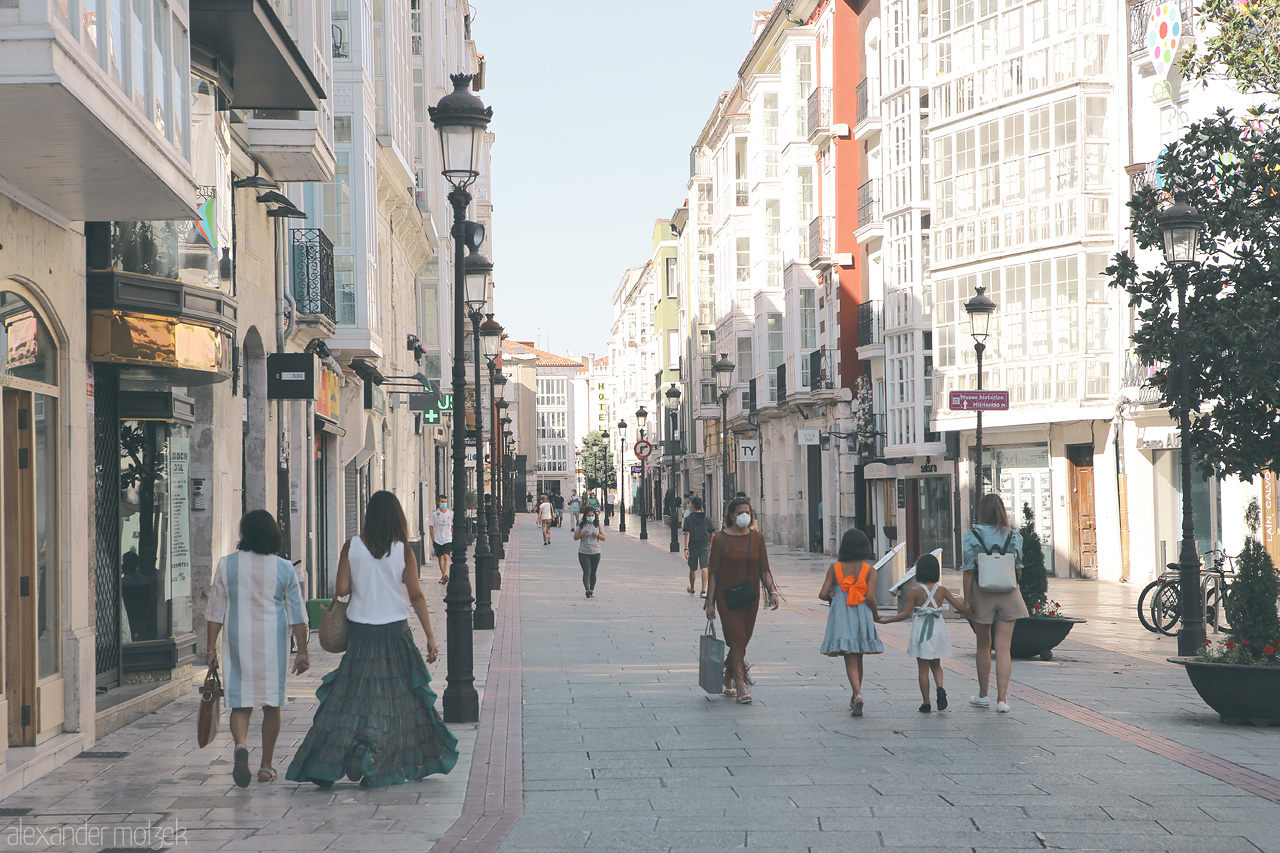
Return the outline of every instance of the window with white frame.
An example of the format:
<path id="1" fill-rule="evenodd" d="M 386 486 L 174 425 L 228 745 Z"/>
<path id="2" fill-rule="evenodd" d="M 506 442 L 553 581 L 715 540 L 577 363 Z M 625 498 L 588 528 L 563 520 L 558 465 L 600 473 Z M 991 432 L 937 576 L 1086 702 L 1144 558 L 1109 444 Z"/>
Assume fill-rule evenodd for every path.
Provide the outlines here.
<path id="1" fill-rule="evenodd" d="M 777 402 L 778 398 L 777 367 L 784 363 L 785 355 L 785 337 L 782 314 L 777 312 L 767 312 L 766 317 L 766 342 L 769 389 L 769 402 Z"/>
<path id="2" fill-rule="evenodd" d="M 804 139 L 808 137 L 807 116 L 807 100 L 813 88 L 813 72 L 812 47 L 808 45 L 798 45 L 795 52 L 796 96 L 796 134 L 798 138 Z"/>
<path id="3" fill-rule="evenodd" d="M 780 209 L 781 203 L 776 198 L 765 201 L 766 268 L 766 285 L 771 288 L 781 287 L 782 259 L 782 251 Z"/>
<path id="4" fill-rule="evenodd" d="M 539 377 L 536 381 L 536 408 L 563 408 L 567 405 L 566 378 L 545 378 Z"/>
<path id="5" fill-rule="evenodd" d="M 667 368 L 670 370 L 679 370 L 681 355 L 678 329 L 668 329 L 666 332 Z"/>
<path id="6" fill-rule="evenodd" d="M 764 158 L 764 175 L 766 179 L 778 177 L 779 165 L 779 97 L 777 92 L 764 93 L 762 98 L 763 112 Z"/>
<path id="7" fill-rule="evenodd" d="M 814 195 L 813 168 L 809 166 L 803 166 L 796 169 L 797 183 L 798 247 L 797 257 L 804 261 L 810 257 L 809 236 L 809 223 L 814 219 Z"/>
<path id="8" fill-rule="evenodd" d="M 801 370 L 801 386 L 806 389 L 810 387 L 812 378 L 810 372 L 809 354 L 818 348 L 817 335 L 817 302 L 816 291 L 810 287 L 799 291 L 800 312 L 800 327 L 799 354 Z"/>
<path id="9" fill-rule="evenodd" d="M 750 238 L 745 236 L 736 237 L 736 281 L 741 282 L 750 282 Z"/>
<path id="10" fill-rule="evenodd" d="M 568 446 L 563 444 L 539 444 L 537 448 L 538 454 L 538 468 L 545 472 L 568 472 Z"/>
<path id="11" fill-rule="evenodd" d="M 538 439 L 565 439 L 567 435 L 567 412 L 562 411 L 541 411 L 536 413 L 536 427 Z"/>
<path id="12" fill-rule="evenodd" d="M 745 386 L 754 375 L 753 362 L 753 351 L 752 340 L 749 334 L 737 337 L 736 368 L 736 383 Z"/>

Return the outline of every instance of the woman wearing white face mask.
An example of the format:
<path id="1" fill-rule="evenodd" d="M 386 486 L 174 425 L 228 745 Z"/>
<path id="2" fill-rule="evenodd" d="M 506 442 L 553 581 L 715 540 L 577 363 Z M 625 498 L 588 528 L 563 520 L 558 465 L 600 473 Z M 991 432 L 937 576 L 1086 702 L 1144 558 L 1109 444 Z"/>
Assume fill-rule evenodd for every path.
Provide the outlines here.
<path id="1" fill-rule="evenodd" d="M 579 541 L 579 559 L 583 574 L 583 581 L 586 598 L 594 598 L 597 571 L 601 557 L 601 542 L 605 540 L 606 536 L 600 527 L 597 510 L 588 507 L 581 522 L 574 531 L 573 539 Z"/>
<path id="2" fill-rule="evenodd" d="M 759 592 L 762 586 L 767 594 L 770 608 L 776 610 L 780 600 L 776 584 L 770 570 L 764 536 L 752 527 L 755 517 L 748 499 L 736 498 L 728 504 L 723 535 L 713 537 L 709 562 L 709 579 L 706 611 L 708 619 L 714 619 L 716 611 L 720 613 L 726 649 L 725 694 L 737 697 L 738 704 L 751 704 L 745 662 L 745 652 L 752 635 L 760 601 Z"/>

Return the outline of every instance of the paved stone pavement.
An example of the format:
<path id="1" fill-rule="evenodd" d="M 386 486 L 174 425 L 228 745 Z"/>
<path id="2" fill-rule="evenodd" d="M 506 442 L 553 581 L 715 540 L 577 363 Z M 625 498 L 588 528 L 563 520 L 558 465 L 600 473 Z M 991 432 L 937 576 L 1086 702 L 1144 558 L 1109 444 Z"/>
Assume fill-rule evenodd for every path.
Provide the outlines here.
<path id="1" fill-rule="evenodd" d="M 456 726 L 463 757 L 450 776 L 370 792 L 344 782 L 327 792 L 282 781 L 240 790 L 230 784 L 230 742 L 198 751 L 193 743 L 195 700 L 186 698 L 102 740 L 91 752 L 0 803 L 0 850 L 162 849 L 156 827 L 180 827 L 188 850 L 429 850 L 559 851 L 564 850 L 860 850 L 885 847 L 924 851 L 1016 849 L 1280 851 L 1280 729 L 1224 727 L 1191 690 L 1181 669 L 1163 662 L 1174 641 L 1145 633 L 1132 616 L 1132 586 L 1054 580 L 1051 595 L 1085 618 L 1051 662 L 1016 662 L 1011 715 L 970 708 L 973 638 L 963 622 L 950 625 L 957 659 L 948 663 L 949 712 L 920 715 L 914 662 L 905 655 L 906 625 L 884 626 L 885 654 L 867 659 L 866 717 L 851 719 L 842 665 L 818 654 L 827 610 L 815 597 L 827 559 L 771 548 L 773 566 L 788 601 L 778 612 L 762 613 L 748 655 L 756 682 L 752 707 L 704 694 L 695 684 L 701 598 L 685 593 L 686 571 L 657 526 L 648 543 L 635 540 L 637 527 L 607 540 L 595 599 L 586 600 L 569 531 L 555 529 L 551 547 L 542 546 L 536 528 L 524 518 L 513 533 L 508 564 L 513 581 L 498 602 L 498 632 L 476 634 L 477 679 L 485 700 L 481 726 Z M 311 718 L 315 682 L 336 662 L 317 654 L 314 675 L 292 681 L 277 765 L 285 767 Z M 19 820 L 28 828 L 125 827 L 135 839 L 98 835 L 99 844 L 11 843 Z M 443 606 L 435 599 L 431 611 L 439 638 L 445 639 Z M 444 660 L 433 668 L 438 693 L 444 689 Z M 519 687 L 523 698 L 513 709 L 500 704 Z"/>

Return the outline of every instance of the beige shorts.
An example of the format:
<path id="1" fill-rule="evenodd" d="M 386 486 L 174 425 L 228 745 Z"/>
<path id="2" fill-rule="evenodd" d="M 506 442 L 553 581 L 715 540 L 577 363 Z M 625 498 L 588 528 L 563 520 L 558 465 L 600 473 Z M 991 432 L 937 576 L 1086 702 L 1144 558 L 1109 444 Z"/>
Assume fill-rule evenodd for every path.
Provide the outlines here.
<path id="1" fill-rule="evenodd" d="M 1030 615 L 1019 590 L 999 593 L 988 592 L 978 587 L 975 578 L 968 603 L 973 612 L 973 619 L 975 623 L 989 625 L 995 622 L 1011 622 Z"/>

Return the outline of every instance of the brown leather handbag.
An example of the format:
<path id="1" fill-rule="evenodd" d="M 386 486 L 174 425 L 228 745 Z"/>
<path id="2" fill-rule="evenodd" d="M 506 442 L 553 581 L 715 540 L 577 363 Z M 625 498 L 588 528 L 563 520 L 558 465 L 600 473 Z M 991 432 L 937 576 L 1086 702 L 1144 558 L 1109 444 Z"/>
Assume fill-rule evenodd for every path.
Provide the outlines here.
<path id="1" fill-rule="evenodd" d="M 333 653 L 346 652 L 348 641 L 348 623 L 347 614 L 348 601 L 341 601 L 335 597 L 330 602 L 322 614 L 318 631 L 318 637 L 320 645 L 324 650 Z"/>
<path id="2" fill-rule="evenodd" d="M 201 749 L 217 737 L 220 721 L 222 700 L 224 693 L 215 662 L 209 666 L 206 678 L 200 692 L 201 700 L 197 722 L 197 742 Z"/>

